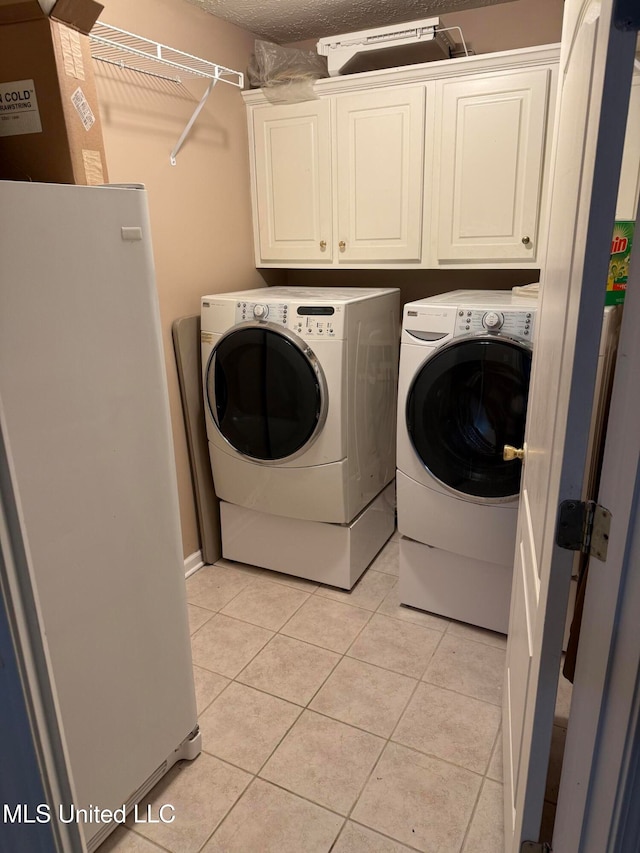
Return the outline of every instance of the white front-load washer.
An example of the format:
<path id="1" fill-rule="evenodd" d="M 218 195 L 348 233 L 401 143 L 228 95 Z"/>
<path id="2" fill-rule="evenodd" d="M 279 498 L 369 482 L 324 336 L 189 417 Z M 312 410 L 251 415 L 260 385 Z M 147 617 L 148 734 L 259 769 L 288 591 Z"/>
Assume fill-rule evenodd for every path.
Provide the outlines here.
<path id="1" fill-rule="evenodd" d="M 331 535 L 322 529 L 316 542 L 317 525 L 351 525 L 392 481 L 395 474 L 395 424 L 398 352 L 399 290 L 388 288 L 278 287 L 205 296 L 202 300 L 201 325 L 203 382 L 206 424 L 215 489 L 222 502 L 223 555 L 239 560 L 239 543 L 260 540 L 261 555 L 242 551 L 244 561 L 263 565 L 266 559 L 285 572 L 290 561 L 293 573 L 305 575 L 300 564 Z M 273 558 L 265 556 L 273 539 L 277 539 Z"/>
<path id="2" fill-rule="evenodd" d="M 456 291 L 405 305 L 402 328 L 398 399 L 397 448 L 397 474 L 398 528 L 401 535 L 400 590 L 401 602 L 504 632 L 507 628 L 521 470 L 520 459 L 504 460 L 504 446 L 523 446 L 537 299 L 499 291 Z"/>

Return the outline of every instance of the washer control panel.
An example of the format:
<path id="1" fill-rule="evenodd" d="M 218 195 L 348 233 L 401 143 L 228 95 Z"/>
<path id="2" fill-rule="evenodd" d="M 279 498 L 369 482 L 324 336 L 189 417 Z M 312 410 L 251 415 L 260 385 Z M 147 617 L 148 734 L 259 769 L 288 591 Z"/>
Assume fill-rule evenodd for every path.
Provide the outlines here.
<path id="1" fill-rule="evenodd" d="M 264 321 L 277 324 L 290 329 L 302 338 L 323 339 L 340 337 L 344 324 L 344 313 L 339 306 L 302 304 L 297 304 L 243 301 L 237 301 L 235 308 L 235 324 L 252 321 Z"/>
<path id="2" fill-rule="evenodd" d="M 535 314 L 535 309 L 511 310 L 478 309 L 459 307 L 456 312 L 456 317 L 454 337 L 476 334 L 486 332 L 499 332 L 510 337 L 526 340 L 532 340 L 534 332 Z"/>

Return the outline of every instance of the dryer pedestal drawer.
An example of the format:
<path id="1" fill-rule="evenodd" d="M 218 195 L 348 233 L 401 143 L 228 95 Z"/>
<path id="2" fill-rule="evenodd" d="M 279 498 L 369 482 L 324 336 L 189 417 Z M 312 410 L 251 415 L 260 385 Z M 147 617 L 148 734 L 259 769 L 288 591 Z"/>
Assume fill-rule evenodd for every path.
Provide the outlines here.
<path id="1" fill-rule="evenodd" d="M 346 459 L 323 465 L 308 467 L 290 467 L 262 464 L 239 458 L 220 449 L 213 442 L 209 442 L 209 450 L 216 493 L 220 499 L 233 505 L 242 506 L 270 515 L 334 523 L 347 523 L 360 508 L 348 506 L 348 465 Z"/>
<path id="2" fill-rule="evenodd" d="M 335 524 L 276 516 L 223 501 L 220 506 L 221 514 L 222 549 L 224 558 L 257 566 L 345 589 L 351 589 L 355 583 L 393 533 L 395 526 L 395 483 L 391 482 L 350 524 Z"/>

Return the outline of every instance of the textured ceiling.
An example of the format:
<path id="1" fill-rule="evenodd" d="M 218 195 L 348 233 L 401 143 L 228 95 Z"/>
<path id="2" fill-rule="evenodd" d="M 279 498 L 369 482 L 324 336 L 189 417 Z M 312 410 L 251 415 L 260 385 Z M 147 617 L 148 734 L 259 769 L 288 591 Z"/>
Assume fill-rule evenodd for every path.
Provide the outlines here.
<path id="1" fill-rule="evenodd" d="M 505 0 L 188 0 L 214 15 L 237 25 L 267 40 L 282 44 L 314 38 L 318 38 L 386 25 L 418 20 L 451 12 L 495 4 Z"/>

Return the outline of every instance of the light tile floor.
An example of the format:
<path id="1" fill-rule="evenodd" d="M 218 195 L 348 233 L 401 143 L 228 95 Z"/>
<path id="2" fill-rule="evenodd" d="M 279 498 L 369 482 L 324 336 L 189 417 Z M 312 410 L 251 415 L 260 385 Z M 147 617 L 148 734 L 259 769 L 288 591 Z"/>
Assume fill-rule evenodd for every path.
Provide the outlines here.
<path id="1" fill-rule="evenodd" d="M 175 823 L 120 827 L 100 849 L 100 853 L 300 853 L 399 853 L 410 850 L 450 853 L 491 853 L 502 848 L 501 694 L 506 642 L 505 637 L 398 605 L 398 542 L 396 533 L 351 593 L 222 560 L 215 566 L 204 567 L 187 582 L 197 700 L 204 752 L 195 760 L 172 768 L 142 806 L 175 805 Z"/>

